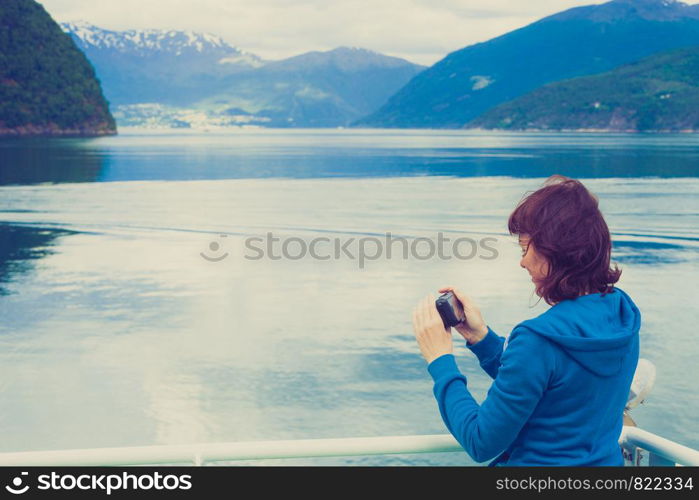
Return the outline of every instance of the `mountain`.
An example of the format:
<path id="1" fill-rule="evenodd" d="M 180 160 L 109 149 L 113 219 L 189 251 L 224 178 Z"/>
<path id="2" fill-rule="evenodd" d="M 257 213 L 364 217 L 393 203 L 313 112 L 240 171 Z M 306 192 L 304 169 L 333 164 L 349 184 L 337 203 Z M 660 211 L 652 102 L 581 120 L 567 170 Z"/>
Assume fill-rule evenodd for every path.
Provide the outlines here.
<path id="1" fill-rule="evenodd" d="M 171 105 L 188 105 L 217 89 L 221 77 L 255 68 L 265 64 L 260 58 L 230 45 L 216 35 L 197 33 L 189 31 L 143 30 L 114 31 L 102 29 L 85 21 L 64 23 L 60 24 L 93 64 L 102 82 L 105 93 L 111 102 L 116 105 L 155 102 Z"/>
<path id="2" fill-rule="evenodd" d="M 438 128 L 459 128 L 493 107 L 522 95 L 548 83 L 581 76 L 600 73 L 662 51 L 699 44 L 699 5 L 689 5 L 675 0 L 615 0 L 607 3 L 574 8 L 549 16 L 529 25 L 485 42 L 472 45 L 448 54 L 445 58 L 416 76 L 375 112 L 357 121 L 355 126 Z"/>
<path id="3" fill-rule="evenodd" d="M 399 58 L 386 56 L 363 48 L 340 47 L 333 50 L 322 52 L 311 52 L 279 61 L 271 62 L 253 72 L 231 76 L 225 80 L 225 90 L 210 98 L 201 101 L 200 105 L 238 116 L 241 110 L 259 117 L 266 126 L 285 127 L 326 127 L 347 126 L 355 120 L 378 108 L 387 98 L 424 68 Z"/>
<path id="4" fill-rule="evenodd" d="M 328 127 L 345 126 L 378 108 L 394 93 L 424 68 L 405 60 L 376 53 L 365 49 L 342 47 L 323 52 L 314 51 L 277 61 L 267 61 L 228 44 L 216 35 L 191 32 L 152 30 L 109 31 L 84 22 L 61 25 L 94 64 L 109 100 L 117 105 L 115 116 L 122 125 L 209 126 L 247 125 L 284 127 Z"/>
<path id="5" fill-rule="evenodd" d="M 469 123 L 468 128 L 520 130 L 576 130 L 580 129 L 614 131 L 699 131 L 699 46 L 652 55 L 636 63 L 623 66 L 602 74 L 577 78 L 550 84 L 509 102 L 500 105 Z"/>
<path id="6" fill-rule="evenodd" d="M 116 133 L 115 123 L 102 92 L 93 68 L 83 54 L 53 20 L 40 4 L 32 0 L 1 0 L 0 5 L 0 135 L 104 135 Z"/>

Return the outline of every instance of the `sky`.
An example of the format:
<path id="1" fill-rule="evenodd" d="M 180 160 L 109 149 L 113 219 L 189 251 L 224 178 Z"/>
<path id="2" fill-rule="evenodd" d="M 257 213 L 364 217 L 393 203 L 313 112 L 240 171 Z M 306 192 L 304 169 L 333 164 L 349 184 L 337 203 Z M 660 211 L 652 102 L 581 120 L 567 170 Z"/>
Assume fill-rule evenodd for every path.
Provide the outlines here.
<path id="1" fill-rule="evenodd" d="M 456 50 L 500 35 L 531 23 L 543 17 L 574 7 L 606 2 L 592 0 L 68 0 L 38 0 L 58 22 L 83 20 L 103 28 L 115 30 L 153 29 L 191 30 L 216 34 L 235 47 L 269 60 L 280 59 L 314 50 L 325 51 L 341 46 L 358 47 L 406 59 L 412 62 L 429 66 Z"/>

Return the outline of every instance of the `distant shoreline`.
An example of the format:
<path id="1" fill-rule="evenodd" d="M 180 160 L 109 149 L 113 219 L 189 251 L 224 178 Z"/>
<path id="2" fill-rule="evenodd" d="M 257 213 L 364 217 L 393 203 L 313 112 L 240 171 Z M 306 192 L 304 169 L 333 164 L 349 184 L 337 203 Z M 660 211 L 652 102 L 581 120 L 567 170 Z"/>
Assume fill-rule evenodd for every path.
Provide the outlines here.
<path id="1" fill-rule="evenodd" d="M 486 132 L 535 132 L 539 133 L 543 132 L 560 133 L 616 133 L 655 134 L 675 134 L 680 133 L 687 134 L 698 133 L 699 129 L 688 129 L 674 130 L 664 129 L 654 130 L 650 129 L 646 130 L 630 129 L 588 128 L 564 129 L 540 129 L 536 128 L 520 129 L 509 129 L 495 128 L 491 129 L 477 128 L 463 128 L 463 130 Z"/>
<path id="2" fill-rule="evenodd" d="M 499 133 L 534 134 L 548 133 L 555 134 L 575 133 L 584 134 L 632 134 L 636 135 L 653 134 L 682 134 L 686 135 L 699 133 L 699 129 L 665 130 L 607 129 L 580 128 L 576 129 L 518 129 L 448 128 L 422 128 L 408 127 L 404 128 L 394 127 L 280 127 L 242 126 L 194 128 L 121 126 L 118 130 L 100 129 L 61 129 L 50 127 L 24 126 L 16 128 L 0 128 L 0 138 L 26 137 L 81 138 L 100 137 L 122 135 L 137 135 L 141 133 L 167 134 L 178 133 L 186 135 L 204 133 L 279 131 L 290 133 L 308 131 L 315 131 L 331 133 L 336 132 L 357 132 L 370 133 L 374 130 L 388 131 L 437 132 L 469 132 L 482 134 Z"/>
<path id="3" fill-rule="evenodd" d="M 26 125 L 21 127 L 9 128 L 0 128 L 0 137 L 96 137 L 118 135 L 117 129 L 101 128 L 85 128 L 62 129 L 55 126 L 44 126 Z"/>

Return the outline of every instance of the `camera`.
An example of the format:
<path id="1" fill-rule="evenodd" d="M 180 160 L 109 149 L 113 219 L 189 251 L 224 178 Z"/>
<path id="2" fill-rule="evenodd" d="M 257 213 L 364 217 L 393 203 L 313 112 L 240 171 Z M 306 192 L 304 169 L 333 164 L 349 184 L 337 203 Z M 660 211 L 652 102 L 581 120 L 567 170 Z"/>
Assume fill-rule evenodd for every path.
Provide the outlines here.
<path id="1" fill-rule="evenodd" d="M 466 320 L 463 308 L 460 302 L 452 292 L 447 292 L 436 299 L 436 306 L 446 329 L 460 324 Z"/>

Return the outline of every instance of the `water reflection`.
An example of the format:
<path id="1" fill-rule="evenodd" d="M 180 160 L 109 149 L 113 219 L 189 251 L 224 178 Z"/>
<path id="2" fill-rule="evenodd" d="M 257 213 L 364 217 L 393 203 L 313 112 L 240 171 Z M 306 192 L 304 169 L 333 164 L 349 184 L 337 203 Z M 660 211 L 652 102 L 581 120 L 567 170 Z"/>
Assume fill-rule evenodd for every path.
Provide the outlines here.
<path id="1" fill-rule="evenodd" d="M 60 236 L 75 234 L 70 230 L 29 227 L 0 223 L 0 295 L 8 295 L 8 290 L 4 285 L 12 281 L 16 276 L 30 271 L 33 267 L 33 262 L 53 253 L 52 247 L 56 244 L 56 239 Z"/>
<path id="2" fill-rule="evenodd" d="M 578 178 L 643 177 L 647 176 L 668 177 L 699 176 L 698 157 L 694 151 L 666 150 L 647 152 L 642 156 L 637 149 L 591 149 L 587 147 L 564 149 L 526 148 L 429 148 L 417 150 L 413 148 L 357 148 L 350 144 L 346 147 L 326 147 L 320 150 L 314 145 L 300 145 L 294 148 L 272 146 L 268 149 L 242 147 L 238 149 L 197 147 L 186 143 L 168 145 L 167 154 L 152 154 L 153 150 L 124 152 L 117 149 L 109 151 L 109 161 L 102 180 L 107 181 L 142 180 L 185 180 L 208 179 L 263 178 L 277 177 L 290 178 L 429 176 L 479 177 L 483 176 L 546 177 L 557 173 Z M 173 168 L 173 157 L 177 158 L 177 168 Z"/>
<path id="3" fill-rule="evenodd" d="M 556 173 L 578 178 L 641 177 L 686 177 L 699 175 L 699 156 L 696 138 L 670 135 L 607 135 L 563 134 L 556 136 L 545 134 L 479 134 L 455 131 L 424 131 L 417 137 L 414 131 L 379 131 L 349 132 L 311 129 L 282 134 L 274 130 L 221 132 L 216 134 L 139 134 L 87 139 L 0 139 L 0 185 L 102 181 L 270 178 L 384 177 L 433 175 L 463 177 L 490 176 L 529 177 L 547 177 Z"/>
<path id="4" fill-rule="evenodd" d="M 692 261 L 696 261 L 699 254 L 699 249 L 682 245 L 648 241 L 614 241 L 613 248 L 612 260 L 623 264 L 646 265 L 672 264 Z"/>
<path id="5" fill-rule="evenodd" d="M 47 183 L 93 182 L 99 179 L 104 165 L 104 158 L 96 153 L 94 149 L 89 147 L 91 141 L 86 139 L 52 138 L 20 138 L 12 139 L 2 138 L 0 142 L 0 185 L 21 185 Z"/>

